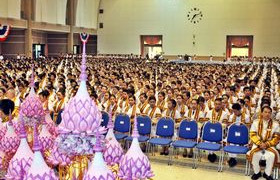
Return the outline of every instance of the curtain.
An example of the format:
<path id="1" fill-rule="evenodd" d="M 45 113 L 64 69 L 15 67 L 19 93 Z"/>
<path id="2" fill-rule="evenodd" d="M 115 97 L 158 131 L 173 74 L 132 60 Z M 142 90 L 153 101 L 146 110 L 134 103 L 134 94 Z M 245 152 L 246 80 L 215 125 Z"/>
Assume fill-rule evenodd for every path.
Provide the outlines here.
<path id="1" fill-rule="evenodd" d="M 145 55 L 144 52 L 144 46 L 150 46 L 161 45 L 162 43 L 162 35 L 142 35 L 140 36 L 141 48 L 141 54 L 142 56 Z"/>
<path id="2" fill-rule="evenodd" d="M 249 58 L 252 58 L 253 54 L 253 36 L 227 36 L 226 53 L 226 57 L 231 57 L 231 50 L 233 46 L 236 47 L 240 48 L 244 47 L 248 47 L 249 51 L 248 56 L 249 54 Z"/>

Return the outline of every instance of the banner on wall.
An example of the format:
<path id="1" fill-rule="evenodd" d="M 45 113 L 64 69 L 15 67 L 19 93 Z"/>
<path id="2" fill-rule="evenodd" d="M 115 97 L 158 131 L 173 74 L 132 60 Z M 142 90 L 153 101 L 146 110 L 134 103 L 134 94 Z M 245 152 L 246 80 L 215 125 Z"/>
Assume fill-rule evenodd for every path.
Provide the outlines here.
<path id="1" fill-rule="evenodd" d="M 83 43 L 87 43 L 89 36 L 89 34 L 85 33 L 80 33 L 80 38 Z"/>
<path id="2" fill-rule="evenodd" d="M 9 34 L 11 27 L 10 25 L 1 25 L 0 23 L 0 41 L 5 41 L 7 38 Z"/>

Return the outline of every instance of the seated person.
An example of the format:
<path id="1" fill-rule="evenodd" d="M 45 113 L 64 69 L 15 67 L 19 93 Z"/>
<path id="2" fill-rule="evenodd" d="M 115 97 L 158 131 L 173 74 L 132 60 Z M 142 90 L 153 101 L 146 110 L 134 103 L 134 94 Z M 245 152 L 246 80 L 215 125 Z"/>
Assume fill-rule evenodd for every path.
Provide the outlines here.
<path id="1" fill-rule="evenodd" d="M 250 162 L 252 162 L 254 173 L 251 178 L 254 180 L 258 180 L 261 176 L 268 180 L 273 180 L 271 175 L 274 163 L 276 162 L 279 163 L 279 154 L 275 147 L 279 142 L 279 124 L 271 119 L 272 109 L 268 106 L 264 106 L 261 110 L 262 116 L 258 119 L 253 122 L 250 131 L 250 139 L 253 143 L 252 149 L 247 154 Z M 266 161 L 265 169 L 263 175 L 261 172 L 260 165 L 263 159 Z"/>
<path id="2" fill-rule="evenodd" d="M 246 113 L 241 111 L 241 105 L 237 103 L 234 103 L 232 106 L 232 110 L 233 114 L 230 115 L 227 125 L 229 126 L 230 124 L 235 123 L 239 124 L 241 123 L 246 124 L 244 125 L 250 124 L 250 117 Z M 230 167 L 233 167 L 237 165 L 236 156 L 236 154 L 229 154 L 230 159 L 229 159 L 228 163 Z"/>

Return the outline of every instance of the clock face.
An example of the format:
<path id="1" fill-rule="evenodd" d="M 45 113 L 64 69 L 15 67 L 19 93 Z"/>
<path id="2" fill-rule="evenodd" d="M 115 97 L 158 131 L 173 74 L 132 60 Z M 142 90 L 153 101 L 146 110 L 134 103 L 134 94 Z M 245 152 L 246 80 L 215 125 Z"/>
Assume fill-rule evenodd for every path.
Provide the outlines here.
<path id="1" fill-rule="evenodd" d="M 203 15 L 201 10 L 200 10 L 197 8 L 192 8 L 189 12 L 188 10 L 187 17 L 187 18 L 191 23 L 196 24 L 202 20 Z"/>

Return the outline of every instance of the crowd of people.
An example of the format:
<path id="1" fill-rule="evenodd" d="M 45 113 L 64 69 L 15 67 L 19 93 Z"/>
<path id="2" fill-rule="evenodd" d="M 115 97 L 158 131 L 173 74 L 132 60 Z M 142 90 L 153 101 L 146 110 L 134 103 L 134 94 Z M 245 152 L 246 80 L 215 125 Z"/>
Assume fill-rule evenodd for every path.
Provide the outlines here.
<path id="1" fill-rule="evenodd" d="M 160 117 L 171 117 L 175 122 L 177 128 L 183 119 L 198 121 L 199 128 L 203 127 L 204 122 L 209 121 L 222 123 L 225 129 L 232 123 L 244 123 L 250 130 L 250 138 L 252 145 L 252 149 L 248 154 L 248 158 L 252 161 L 254 172 L 252 179 L 257 179 L 261 176 L 260 171 L 259 161 L 262 156 L 262 150 L 266 151 L 266 168 L 263 176 L 267 179 L 272 179 L 271 174 L 274 163 L 280 162 L 277 146 L 279 139 L 279 124 L 280 114 L 278 110 L 280 106 L 280 93 L 278 85 L 280 81 L 280 66 L 273 62 L 243 65 L 238 63 L 234 64 L 201 64 L 197 63 L 189 64 L 181 64 L 153 61 L 146 62 L 136 57 L 129 58 L 102 56 L 96 57 L 92 56 L 87 58 L 87 72 L 88 76 L 87 87 L 90 95 L 101 111 L 107 112 L 112 111 L 113 117 L 120 113 L 126 113 L 132 120 L 139 115 L 146 115 L 150 117 L 154 127 Z M 0 64 L 0 99 L 11 99 L 15 104 L 16 109 L 13 113 L 14 117 L 18 116 L 18 108 L 30 91 L 29 85 L 32 72 L 32 66 L 34 66 L 35 82 L 35 90 L 43 104 L 45 110 L 49 110 L 54 121 L 59 124 L 58 114 L 63 111 L 64 106 L 76 93 L 79 87 L 80 63 L 80 58 L 70 58 L 69 56 L 56 59 L 40 59 L 36 60 L 26 59 L 13 61 L 4 59 Z M 234 154 L 228 159 L 229 166 L 235 166 L 237 162 Z M 208 156 L 209 161 L 215 162 L 217 156 L 211 152 Z M 192 157 L 192 152 L 184 151 L 183 157 Z M 163 148 L 162 154 L 168 154 L 168 148 Z M 2 122 L 6 122 L 9 118 L 2 116 Z M 153 129 L 152 136 L 156 135 Z"/>

